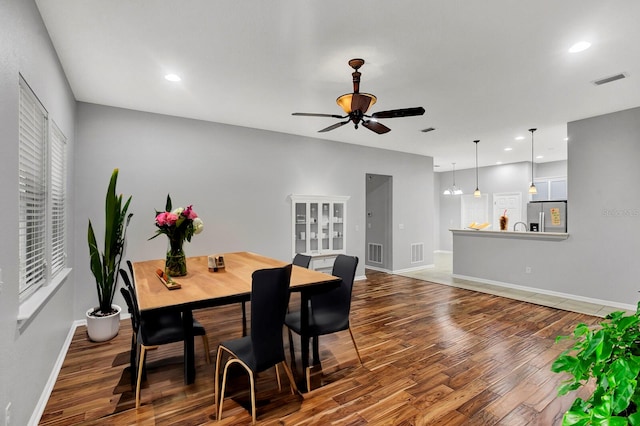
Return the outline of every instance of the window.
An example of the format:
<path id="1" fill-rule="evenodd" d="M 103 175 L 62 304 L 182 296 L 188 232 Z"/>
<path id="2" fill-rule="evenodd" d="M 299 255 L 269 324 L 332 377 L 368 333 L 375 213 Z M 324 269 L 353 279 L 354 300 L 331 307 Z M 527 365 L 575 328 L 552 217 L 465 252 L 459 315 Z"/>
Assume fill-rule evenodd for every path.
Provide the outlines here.
<path id="1" fill-rule="evenodd" d="M 21 303 L 65 267 L 65 256 L 66 176 L 66 138 L 54 123 L 49 133 L 48 113 L 25 81 L 20 77 L 19 116 L 19 295 Z"/>

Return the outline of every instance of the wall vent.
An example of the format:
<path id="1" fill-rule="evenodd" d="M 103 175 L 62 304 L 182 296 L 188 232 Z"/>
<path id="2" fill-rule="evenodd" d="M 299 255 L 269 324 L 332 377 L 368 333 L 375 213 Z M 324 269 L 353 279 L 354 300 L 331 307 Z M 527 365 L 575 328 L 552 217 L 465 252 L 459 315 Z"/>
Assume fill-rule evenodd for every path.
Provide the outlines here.
<path id="1" fill-rule="evenodd" d="M 383 247 L 381 244 L 369 243 L 368 246 L 368 262 L 382 264 L 383 260 Z"/>
<path id="2" fill-rule="evenodd" d="M 434 127 L 431 127 L 423 129 L 422 128 L 421 132 L 430 132 L 436 130 Z"/>
<path id="3" fill-rule="evenodd" d="M 623 79 L 627 77 L 625 73 L 621 73 L 619 74 L 618 74 L 600 79 L 593 82 L 594 85 L 601 85 L 612 82 L 618 80 Z"/>
<path id="4" fill-rule="evenodd" d="M 411 244 L 411 263 L 419 263 L 424 262 L 424 243 L 415 243 Z"/>

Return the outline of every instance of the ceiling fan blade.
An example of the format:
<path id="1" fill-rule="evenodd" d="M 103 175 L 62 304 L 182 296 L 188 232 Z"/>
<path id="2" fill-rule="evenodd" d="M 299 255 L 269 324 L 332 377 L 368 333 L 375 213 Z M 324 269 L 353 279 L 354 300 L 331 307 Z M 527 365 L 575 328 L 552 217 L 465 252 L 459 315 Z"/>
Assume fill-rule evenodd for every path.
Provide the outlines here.
<path id="1" fill-rule="evenodd" d="M 319 132 L 327 132 L 333 130 L 346 124 L 351 120 L 347 120 L 347 121 L 337 123 L 328 127 L 318 131 Z"/>
<path id="2" fill-rule="evenodd" d="M 381 118 L 393 118 L 415 116 L 422 115 L 425 113 L 425 109 L 422 107 L 416 107 L 412 108 L 408 108 L 392 110 L 377 112 L 371 115 L 372 118 L 380 119 Z"/>
<path id="3" fill-rule="evenodd" d="M 391 129 L 384 125 L 376 121 L 372 120 L 362 121 L 362 125 L 370 130 L 371 130 L 378 134 L 383 134 L 389 132 Z"/>
<path id="4" fill-rule="evenodd" d="M 324 117 L 337 118 L 341 119 L 342 118 L 346 118 L 346 116 L 342 116 L 334 114 L 330 114 L 312 113 L 305 113 L 295 112 L 297 113 L 292 113 L 292 115 L 297 116 L 319 117 Z"/>

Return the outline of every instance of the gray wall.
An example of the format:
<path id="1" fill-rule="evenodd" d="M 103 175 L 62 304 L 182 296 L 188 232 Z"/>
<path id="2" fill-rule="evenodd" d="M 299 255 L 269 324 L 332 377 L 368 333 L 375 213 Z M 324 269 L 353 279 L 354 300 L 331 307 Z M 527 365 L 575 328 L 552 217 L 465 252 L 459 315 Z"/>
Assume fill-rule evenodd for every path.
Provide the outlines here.
<path id="1" fill-rule="evenodd" d="M 166 238 L 148 239 L 156 231 L 153 222 L 155 209 L 163 209 L 167 193 L 171 194 L 175 206 L 193 205 L 205 224 L 203 233 L 194 237 L 185 247 L 186 255 L 201 255 L 242 250 L 254 251 L 287 261 L 291 259 L 291 211 L 290 194 L 347 195 L 351 197 L 347 204 L 348 222 L 346 251 L 361 258 L 357 273 L 364 276 L 365 242 L 365 177 L 367 172 L 393 176 L 394 264 L 395 269 L 414 267 L 410 262 L 410 243 L 425 241 L 426 258 L 422 265 L 433 263 L 433 167 L 431 158 L 264 131 L 83 103 L 78 103 L 76 182 L 77 215 L 75 271 L 77 279 L 75 316 L 79 318 L 95 299 L 85 246 L 86 218 L 93 218 L 95 226 L 101 227 L 103 196 L 112 168 L 120 168 L 119 191 L 133 197 L 131 208 L 134 214 L 129 230 L 126 257 L 135 260 L 162 258 L 166 250 Z"/>
<path id="2" fill-rule="evenodd" d="M 568 123 L 568 227 L 569 239 L 561 241 L 529 241 L 500 238 L 483 238 L 478 235 L 455 238 L 453 274 L 475 277 L 575 296 L 609 303 L 614 306 L 634 308 L 638 300 L 640 265 L 636 258 L 640 250 L 640 199 L 632 190 L 634 184 L 640 181 L 640 169 L 637 165 L 640 154 L 640 107 L 623 111 Z M 525 274 L 525 266 L 532 267 L 532 273 Z"/>
<path id="3" fill-rule="evenodd" d="M 18 133 L 19 73 L 23 75 L 48 111 L 50 119 L 54 120 L 69 140 L 69 158 L 73 157 L 75 117 L 75 102 L 34 2 L 30 0 L 3 0 L 0 7 L 0 100 L 0 197 L 4 220 L 0 250 L 1 287 L 0 294 L 0 389 L 0 424 L 4 421 L 5 407 L 11 402 L 12 425 L 23 425 L 27 424 L 42 392 L 74 319 L 72 308 L 74 302 L 73 273 L 33 321 L 19 329 L 17 324 L 18 304 Z M 74 226 L 72 212 L 68 217 L 72 242 Z M 69 243 L 67 252 L 72 260 L 73 246 Z M 67 182 L 73 188 L 73 178 Z M 68 173 L 72 176 L 73 164 Z M 71 195 L 70 206 L 74 203 Z"/>

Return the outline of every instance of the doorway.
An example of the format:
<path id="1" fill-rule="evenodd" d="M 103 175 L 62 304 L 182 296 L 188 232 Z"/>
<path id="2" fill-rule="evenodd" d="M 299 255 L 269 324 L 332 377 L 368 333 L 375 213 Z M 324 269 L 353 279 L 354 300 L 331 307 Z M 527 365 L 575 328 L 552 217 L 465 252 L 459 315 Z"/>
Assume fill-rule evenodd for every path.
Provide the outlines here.
<path id="1" fill-rule="evenodd" d="M 392 271 L 393 259 L 392 247 L 393 237 L 392 232 L 393 228 L 392 223 L 392 176 L 381 175 L 366 173 L 366 195 L 365 206 L 366 216 L 365 220 L 366 226 L 365 237 L 366 251 L 365 266 L 375 270 Z"/>

